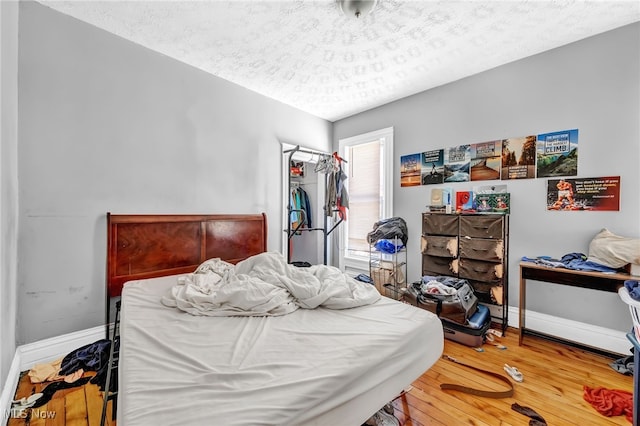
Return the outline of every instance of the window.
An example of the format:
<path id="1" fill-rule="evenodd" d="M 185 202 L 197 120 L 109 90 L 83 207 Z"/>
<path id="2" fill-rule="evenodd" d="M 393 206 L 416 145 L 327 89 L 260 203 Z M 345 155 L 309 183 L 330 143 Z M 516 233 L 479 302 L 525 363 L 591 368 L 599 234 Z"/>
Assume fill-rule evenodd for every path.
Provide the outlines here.
<path id="1" fill-rule="evenodd" d="M 384 129 L 345 139 L 339 140 L 339 155 L 347 161 L 344 167 L 348 177 L 346 183 L 349 199 L 348 219 L 340 226 L 339 265 L 344 270 L 368 271 L 369 245 L 365 237 L 373 228 L 374 223 L 384 218 L 392 217 L 393 161 L 393 128 Z"/>

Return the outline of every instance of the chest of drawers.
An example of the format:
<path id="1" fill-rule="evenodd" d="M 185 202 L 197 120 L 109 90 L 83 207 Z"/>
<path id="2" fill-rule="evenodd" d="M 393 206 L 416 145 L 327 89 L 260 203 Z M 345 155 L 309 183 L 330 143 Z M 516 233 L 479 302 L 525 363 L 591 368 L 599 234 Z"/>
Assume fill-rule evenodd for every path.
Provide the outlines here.
<path id="1" fill-rule="evenodd" d="M 470 282 L 480 302 L 488 306 L 491 312 L 493 322 L 498 323 L 504 332 L 507 326 L 508 296 L 508 215 L 496 214 L 459 214 L 423 213 L 421 245 L 422 255 L 422 275 L 443 275 L 466 279 Z"/>

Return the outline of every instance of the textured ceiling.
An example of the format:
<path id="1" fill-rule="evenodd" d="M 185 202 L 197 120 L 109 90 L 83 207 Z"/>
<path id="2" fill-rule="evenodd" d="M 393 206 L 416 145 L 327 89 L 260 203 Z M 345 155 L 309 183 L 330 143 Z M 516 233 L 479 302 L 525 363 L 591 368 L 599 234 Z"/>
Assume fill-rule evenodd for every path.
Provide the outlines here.
<path id="1" fill-rule="evenodd" d="M 528 56 L 535 54 L 640 20 L 640 2 L 636 0 L 618 1 L 416 1 L 380 0 L 371 14 L 358 20 L 343 16 L 335 0 L 252 1 L 58 1 L 40 0 L 42 4 L 259 93 L 323 118 L 332 121 Z"/>

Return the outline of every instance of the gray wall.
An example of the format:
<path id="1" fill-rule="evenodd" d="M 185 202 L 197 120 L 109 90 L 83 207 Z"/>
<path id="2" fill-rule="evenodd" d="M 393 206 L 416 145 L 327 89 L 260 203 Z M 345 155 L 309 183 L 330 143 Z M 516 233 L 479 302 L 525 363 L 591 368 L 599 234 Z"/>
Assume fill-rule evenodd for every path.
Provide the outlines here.
<path id="1" fill-rule="evenodd" d="M 507 182 L 512 195 L 510 305 L 517 305 L 517 263 L 520 256 L 546 254 L 557 256 L 573 251 L 587 251 L 589 241 L 602 226 L 622 235 L 640 237 L 637 212 L 640 208 L 639 164 L 639 23 L 489 71 L 332 124 L 256 94 L 46 8 L 38 3 L 20 2 L 18 146 L 19 217 L 10 215 L 17 202 L 11 191 L 17 184 L 15 168 L 7 168 L 15 145 L 5 141 L 6 110 L 2 112 L 2 269 L 3 283 L 0 308 L 3 336 L 12 337 L 15 308 L 11 271 L 15 257 L 10 238 L 19 221 L 17 288 L 17 342 L 21 344 L 102 324 L 104 303 L 105 247 L 105 213 L 241 213 L 266 212 L 269 219 L 269 249 L 279 250 L 281 243 L 281 140 L 329 152 L 338 139 L 390 126 L 395 127 L 395 163 L 399 170 L 399 156 L 435 148 L 569 128 L 580 129 L 579 175 L 583 177 L 613 175 L 622 176 L 621 212 L 563 213 L 545 211 L 545 179 Z M 615 295 L 555 287 L 543 287 L 529 294 L 530 309 L 592 323 L 595 316 L 602 326 L 628 331 L 629 318 Z M 413 236 L 409 241 L 409 279 L 417 279 L 420 269 L 419 241 L 420 215 L 428 199 L 430 187 L 400 188 L 398 174 L 395 178 L 395 213 L 406 218 Z M 5 65 L 5 36 L 13 34 L 2 19 L 3 81 Z M 3 345 L 1 365 L 6 366 L 15 346 Z M 582 302 L 574 306 L 566 301 L 578 297 Z M 455 189 L 470 189 L 466 184 L 454 184 Z"/>
<path id="2" fill-rule="evenodd" d="M 1 233 L 0 249 L 0 383 L 5 383 L 16 346 L 15 330 L 16 320 L 17 249 L 18 191 L 17 158 L 18 137 L 17 133 L 18 127 L 18 4 L 14 2 L 0 2 L 0 32 L 1 54 L 0 61 L 2 65 L 0 73 L 0 226 Z M 0 419 L 5 419 L 3 414 Z"/>
<path id="3" fill-rule="evenodd" d="M 421 265 L 419 243 L 421 214 L 428 203 L 431 186 L 401 188 L 399 181 L 399 156 L 432 149 L 575 128 L 579 128 L 579 160 L 578 173 L 579 177 L 621 176 L 621 206 L 619 212 L 568 212 L 546 211 L 546 179 L 490 181 L 506 185 L 511 193 L 509 304 L 517 307 L 519 293 L 518 262 L 522 256 L 549 255 L 559 257 L 570 252 L 588 253 L 589 242 L 602 227 L 628 237 L 640 237 L 640 142 L 640 24 L 634 24 L 484 72 L 471 77 L 412 96 L 334 123 L 334 147 L 339 139 L 390 126 L 394 126 L 395 160 L 394 214 L 406 219 L 410 231 L 408 269 L 409 280 L 419 279 Z M 615 294 L 539 283 L 534 283 L 527 295 L 527 309 L 627 332 L 632 324 L 628 311 Z M 470 190 L 477 182 L 450 184 L 455 191 Z"/>
<path id="4" fill-rule="evenodd" d="M 106 212 L 121 213 L 247 213 L 266 212 L 269 223 L 268 249 L 281 250 L 281 140 L 324 151 L 331 150 L 331 123 L 259 95 L 32 2 L 20 2 L 19 111 L 19 185 L 20 209 L 18 291 L 18 340 L 20 344 L 103 324 L 106 250 Z"/>

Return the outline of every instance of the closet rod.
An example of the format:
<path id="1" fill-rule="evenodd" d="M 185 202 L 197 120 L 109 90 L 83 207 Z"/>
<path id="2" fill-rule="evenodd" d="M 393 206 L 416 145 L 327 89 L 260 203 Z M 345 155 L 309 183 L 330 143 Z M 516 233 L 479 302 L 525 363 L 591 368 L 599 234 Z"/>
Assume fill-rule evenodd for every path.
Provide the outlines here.
<path id="1" fill-rule="evenodd" d="M 310 154 L 315 155 L 324 156 L 328 157 L 332 155 L 324 152 L 316 151 L 312 151 L 304 149 L 301 149 L 299 145 L 297 145 L 297 146 L 291 149 L 283 151 L 283 153 L 291 153 L 289 157 L 289 158 L 291 162 L 293 153 L 298 152 Z M 342 162 L 348 163 L 348 161 L 343 159 L 342 158 L 338 156 Z"/>
<path id="2" fill-rule="evenodd" d="M 302 150 L 298 144 L 297 146 L 289 150 L 285 150 L 284 153 L 292 153 L 299 152 L 306 153 L 314 155 L 324 155 L 329 156 L 330 154 L 325 153 L 317 151 L 311 151 L 303 149 Z M 290 154 L 290 158 L 291 160 L 291 156 Z"/>

